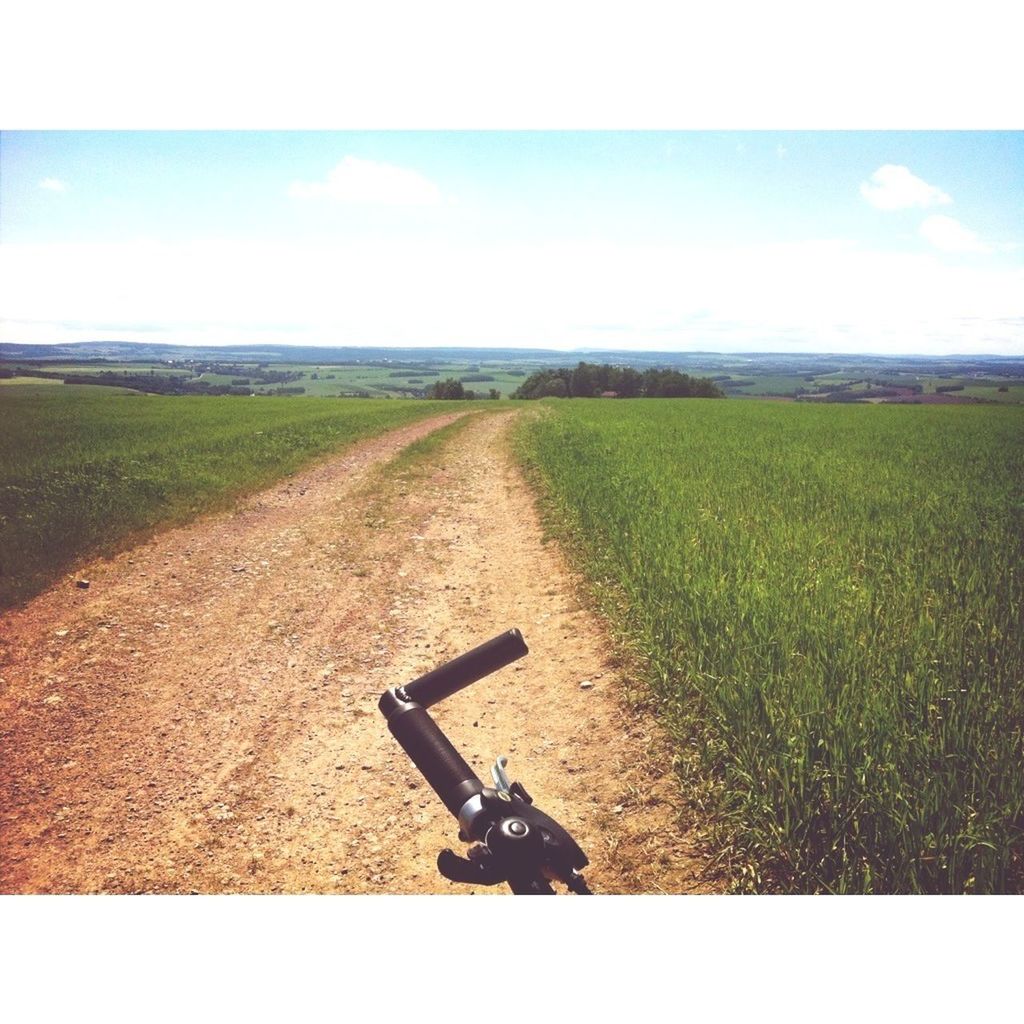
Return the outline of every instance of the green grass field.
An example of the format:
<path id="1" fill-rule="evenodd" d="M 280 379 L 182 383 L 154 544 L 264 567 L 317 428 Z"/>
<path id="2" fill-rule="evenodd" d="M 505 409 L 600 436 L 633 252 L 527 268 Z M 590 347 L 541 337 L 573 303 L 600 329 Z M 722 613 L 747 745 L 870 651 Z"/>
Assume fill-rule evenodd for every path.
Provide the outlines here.
<path id="1" fill-rule="evenodd" d="M 16 376 L 8 378 L 0 378 L 0 387 L 37 387 L 41 385 L 63 386 L 63 381 L 59 379 L 38 378 L 22 376 Z"/>
<path id="2" fill-rule="evenodd" d="M 1024 410 L 1010 407 L 818 407 L 769 402 L 562 402 L 523 422 L 520 449 L 545 496 L 549 523 L 588 573 L 598 597 L 649 682 L 675 745 L 678 771 L 692 799 L 715 812 L 717 846 L 741 887 L 798 892 L 1004 892 L 1024 889 L 1024 459 Z"/>
<path id="3" fill-rule="evenodd" d="M 80 376 L 90 376 L 112 371 L 118 373 L 126 371 L 133 374 L 147 374 L 151 373 L 163 376 L 170 376 L 182 373 L 158 363 L 146 362 L 114 365 L 96 364 L 50 363 L 48 362 L 35 367 L 44 371 Z"/>
<path id="4" fill-rule="evenodd" d="M 170 522 L 180 522 L 293 471 L 312 458 L 343 447 L 359 439 L 443 411 L 453 411 L 453 403 L 381 401 L 369 399 L 311 402 L 298 398 L 226 398 L 145 396 L 119 389 L 25 384 L 0 389 L 0 608 L 30 597 L 82 555 L 112 551 L 137 531 Z"/>

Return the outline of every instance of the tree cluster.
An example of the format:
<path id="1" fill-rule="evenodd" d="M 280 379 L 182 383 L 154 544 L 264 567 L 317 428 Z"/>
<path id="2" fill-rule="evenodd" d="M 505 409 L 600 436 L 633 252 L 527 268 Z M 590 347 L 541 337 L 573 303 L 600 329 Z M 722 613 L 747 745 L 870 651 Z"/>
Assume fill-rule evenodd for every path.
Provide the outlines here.
<path id="1" fill-rule="evenodd" d="M 456 400 L 500 399 L 500 391 L 491 387 L 487 394 L 465 388 L 462 381 L 456 378 L 449 378 L 433 383 L 426 389 L 425 397 L 429 399 Z"/>
<path id="2" fill-rule="evenodd" d="M 648 369 L 641 372 L 631 367 L 581 362 L 574 368 L 561 368 L 540 370 L 530 375 L 510 397 L 522 399 L 536 399 L 548 397 L 599 397 L 604 396 L 626 398 L 686 398 L 690 397 L 717 398 L 725 397 L 723 391 L 707 378 L 696 378 L 672 369 Z"/>
<path id="3" fill-rule="evenodd" d="M 103 371 L 97 374 L 60 375 L 66 384 L 121 387 L 159 395 L 225 395 L 248 396 L 254 393 L 250 386 L 227 385 L 164 375 L 117 373 Z M 279 388 L 273 393 L 302 393 L 305 388 Z"/>
<path id="4" fill-rule="evenodd" d="M 248 377 L 250 383 L 261 384 L 290 384 L 301 379 L 303 375 L 303 371 L 269 369 L 266 364 L 261 364 L 255 369 L 250 365 L 209 361 L 183 360 L 168 360 L 167 365 L 175 369 L 183 369 L 195 375 L 206 373 L 232 377 Z"/>

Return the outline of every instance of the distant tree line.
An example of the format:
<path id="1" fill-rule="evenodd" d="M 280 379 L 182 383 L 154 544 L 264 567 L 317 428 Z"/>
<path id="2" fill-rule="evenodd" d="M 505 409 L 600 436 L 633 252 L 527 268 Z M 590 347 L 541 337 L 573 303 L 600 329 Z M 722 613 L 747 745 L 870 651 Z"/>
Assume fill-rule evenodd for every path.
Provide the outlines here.
<path id="1" fill-rule="evenodd" d="M 120 387 L 160 395 L 219 395 L 249 396 L 254 393 L 252 386 L 240 385 L 233 381 L 231 385 L 219 384 L 184 376 L 156 374 L 151 370 L 146 372 L 112 371 L 105 370 L 98 373 L 82 374 L 71 374 L 20 366 L 13 372 L 20 376 L 62 380 L 64 384 Z M 283 386 L 268 391 L 263 394 L 292 395 L 305 393 L 305 387 Z"/>
<path id="2" fill-rule="evenodd" d="M 64 384 L 117 386 L 159 395 L 225 395 L 248 396 L 254 393 L 250 386 L 216 384 L 205 381 L 162 375 L 146 375 L 103 371 L 97 374 L 63 375 Z M 275 393 L 302 393 L 304 388 L 278 388 Z"/>
<path id="3" fill-rule="evenodd" d="M 651 368 L 641 372 L 630 367 L 581 362 L 574 368 L 561 368 L 540 370 L 530 375 L 510 397 L 522 399 L 538 399 L 547 397 L 590 398 L 603 396 L 625 398 L 725 398 L 724 392 L 708 378 L 695 378 L 676 370 Z"/>
<path id="4" fill-rule="evenodd" d="M 879 388 L 869 387 L 859 391 L 843 390 L 835 390 L 827 394 L 827 401 L 831 403 L 855 403 L 862 402 L 868 399 L 879 399 L 899 397 L 903 392 L 890 388 Z"/>
<path id="5" fill-rule="evenodd" d="M 170 360 L 166 364 L 173 369 L 182 369 L 194 374 L 210 373 L 218 375 L 238 378 L 247 377 L 249 383 L 262 384 L 289 384 L 302 378 L 304 372 L 291 370 L 270 370 L 265 363 L 259 365 L 254 369 L 252 365 L 190 360 L 186 361 Z"/>
<path id="6" fill-rule="evenodd" d="M 498 400 L 501 396 L 499 390 L 492 388 L 486 394 L 465 388 L 462 381 L 456 378 L 448 378 L 442 381 L 433 382 L 425 391 L 425 397 L 429 399 L 450 400 L 474 400 L 483 399 Z"/>
<path id="7" fill-rule="evenodd" d="M 921 384 L 870 378 L 859 378 L 840 382 L 819 382 L 817 386 L 812 388 L 797 387 L 790 393 L 797 398 L 815 398 L 829 396 L 829 401 L 854 402 L 867 398 L 895 397 L 906 393 L 921 394 L 924 388 Z M 855 386 L 863 384 L 867 386 L 862 390 L 854 390 Z"/>

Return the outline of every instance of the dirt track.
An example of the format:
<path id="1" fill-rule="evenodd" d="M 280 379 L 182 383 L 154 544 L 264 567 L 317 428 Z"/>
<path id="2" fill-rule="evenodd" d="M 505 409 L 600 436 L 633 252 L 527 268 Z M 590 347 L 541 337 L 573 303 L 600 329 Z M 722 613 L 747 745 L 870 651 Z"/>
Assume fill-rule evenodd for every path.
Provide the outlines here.
<path id="1" fill-rule="evenodd" d="M 376 438 L 240 504 L 235 511 L 167 532 L 123 555 L 82 568 L 87 591 L 66 578 L 0 625 L 0 889 L 4 892 L 209 892 L 423 893 L 508 891 L 450 885 L 433 866 L 440 847 L 462 850 L 453 821 L 391 737 L 375 705 L 380 694 L 513 625 L 523 630 L 531 655 L 439 705 L 433 713 L 482 778 L 499 752 L 542 807 L 572 830 L 592 861 L 586 875 L 596 892 L 709 892 L 691 842 L 676 829 L 675 787 L 665 771 L 652 722 L 627 710 L 600 624 L 576 602 L 572 581 L 553 545 L 545 545 L 531 499 L 507 452 L 508 414 L 470 417 L 438 453 L 382 478 L 378 470 L 405 446 L 455 418 L 437 418 Z"/>

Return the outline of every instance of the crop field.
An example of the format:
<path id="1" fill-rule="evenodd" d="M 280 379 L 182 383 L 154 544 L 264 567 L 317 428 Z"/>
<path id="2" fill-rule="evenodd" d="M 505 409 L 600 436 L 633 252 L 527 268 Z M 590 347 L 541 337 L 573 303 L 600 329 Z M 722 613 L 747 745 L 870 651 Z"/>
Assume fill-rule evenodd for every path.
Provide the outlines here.
<path id="1" fill-rule="evenodd" d="M 406 361 L 362 363 L 306 363 L 276 362 L 269 364 L 230 361 L 231 373 L 203 367 L 214 364 L 197 361 L 180 361 L 173 365 L 142 361 L 120 362 L 115 361 L 70 363 L 55 361 L 14 361 L 0 362 L 0 369 L 18 373 L 19 369 L 88 378 L 104 375 L 174 378 L 217 385 L 234 385 L 244 380 L 254 393 L 272 393 L 279 384 L 260 384 L 261 373 L 266 369 L 290 375 L 286 386 L 297 389 L 306 397 L 350 397 L 395 398 L 420 397 L 433 383 L 450 377 L 463 381 L 466 387 L 485 397 L 492 388 L 504 396 L 514 391 L 524 380 L 526 372 L 500 362 L 491 364 L 461 360 L 432 361 L 416 364 Z M 47 382 L 60 383 L 57 379 L 19 375 L 11 379 L 0 378 L 0 385 Z"/>
<path id="2" fill-rule="evenodd" d="M 166 522 L 180 522 L 293 471 L 313 457 L 345 446 L 359 439 L 452 408 L 451 403 L 345 400 L 313 402 L 290 398 L 254 399 L 144 396 L 119 389 L 47 384 L 8 386 L 0 394 L 0 608 L 30 596 L 81 555 L 115 549 L 130 533 Z"/>
<path id="3" fill-rule="evenodd" d="M 463 380 L 465 387 L 486 395 L 491 387 L 504 394 L 511 393 L 523 381 L 523 374 L 511 374 L 501 367 L 481 365 L 467 362 L 426 363 L 421 367 L 396 365 L 386 366 L 371 366 L 363 364 L 326 364 L 320 365 L 274 364 L 275 369 L 287 369 L 302 374 L 296 384 L 305 387 L 307 395 L 336 395 L 343 392 L 357 392 L 373 397 L 399 396 L 424 390 L 437 381 L 450 377 Z"/>
<path id="4" fill-rule="evenodd" d="M 79 363 L 73 363 L 51 362 L 47 361 L 37 367 L 55 373 L 80 376 L 95 376 L 107 371 L 153 374 L 164 376 L 172 375 L 176 372 L 165 365 L 153 362 L 136 362 L 120 365 L 110 365 L 87 362 Z"/>
<path id="5" fill-rule="evenodd" d="M 1002 406 L 816 406 L 769 402 L 550 402 L 543 414 L 525 418 L 518 437 L 522 456 L 541 489 L 550 527 L 587 572 L 596 596 L 647 678 L 674 742 L 678 772 L 695 806 L 713 810 L 713 842 L 743 889 L 799 892 L 1021 892 L 1024 878 L 1024 409 Z"/>
<path id="6" fill-rule="evenodd" d="M 673 368 L 697 377 L 709 377 L 732 398 L 781 398 L 845 403 L 861 399 L 872 402 L 925 400 L 940 393 L 943 403 L 1024 403 L 1024 363 L 1012 357 L 893 357 L 814 354 L 621 352 L 584 353 L 507 349 L 316 349 L 276 345 L 261 349 L 225 349 L 96 342 L 65 346 L 21 346 L 0 342 L 0 384 L 8 371 L 29 379 L 33 372 L 60 373 L 77 379 L 118 375 L 138 390 L 162 391 L 161 387 L 146 387 L 155 378 L 175 378 L 194 385 L 243 387 L 246 391 L 276 394 L 281 386 L 307 397 L 421 397 L 436 380 L 454 377 L 483 397 L 493 389 L 506 398 L 536 370 L 574 365 L 579 359 L 627 365 L 639 370 Z"/>
<path id="7" fill-rule="evenodd" d="M 923 396 L 947 393 L 955 402 L 1018 404 L 1024 399 L 1024 381 L 1016 367 L 1007 367 L 1005 373 L 995 374 L 976 369 L 969 373 L 957 373 L 952 366 L 949 373 L 939 376 L 926 372 L 925 367 L 906 366 L 894 368 L 866 363 L 853 372 L 849 370 L 823 372 L 811 366 L 806 372 L 792 371 L 781 373 L 755 363 L 738 369 L 729 366 L 703 371 L 732 397 L 830 398 L 830 391 L 844 395 L 873 390 L 910 389 Z"/>
<path id="8" fill-rule="evenodd" d="M 0 378 L 0 387 L 19 387 L 28 386 L 30 387 L 44 385 L 63 387 L 63 381 L 59 379 L 47 379 L 17 376 L 6 378 Z"/>

